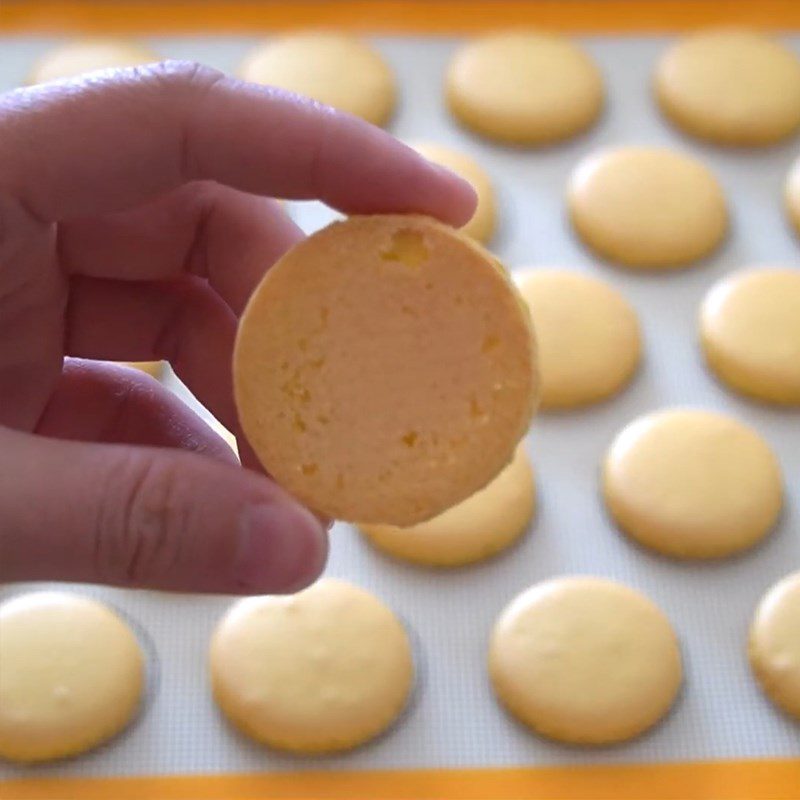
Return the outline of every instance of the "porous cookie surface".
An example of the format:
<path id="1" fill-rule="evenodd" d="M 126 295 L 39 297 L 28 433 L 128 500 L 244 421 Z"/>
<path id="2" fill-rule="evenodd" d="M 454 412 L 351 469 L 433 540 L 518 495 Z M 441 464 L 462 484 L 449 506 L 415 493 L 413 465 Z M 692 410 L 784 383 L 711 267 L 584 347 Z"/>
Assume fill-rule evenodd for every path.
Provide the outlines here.
<path id="1" fill-rule="evenodd" d="M 634 421 L 617 436 L 607 453 L 603 467 L 603 491 L 606 505 L 621 530 L 640 543 L 668 555 L 683 558 L 710 558 L 727 556 L 752 546 L 771 531 L 780 513 L 783 493 L 780 466 L 769 445 L 751 428 L 726 415 L 693 409 L 673 409 L 649 414 Z"/>
<path id="2" fill-rule="evenodd" d="M 673 704 L 682 680 L 681 658 L 676 636 L 665 614 L 645 596 L 623 585 L 605 579 L 586 577 L 563 577 L 537 584 L 514 599 L 498 618 L 490 642 L 489 669 L 494 691 L 510 712 L 535 731 L 561 741 L 582 744 L 607 744 L 633 738 L 659 721 Z"/>
<path id="3" fill-rule="evenodd" d="M 268 271 L 242 316 L 235 352 L 234 379 L 237 405 L 244 432 L 269 473 L 304 503 L 328 516 L 363 523 L 410 525 L 435 516 L 485 486 L 509 461 L 531 418 L 538 389 L 534 342 L 527 307 L 502 267 L 470 238 L 438 222 L 419 216 L 390 215 L 352 218 L 334 224 L 298 244 Z"/>
<path id="4" fill-rule="evenodd" d="M 26 762 L 50 760 L 82 753 L 110 739 L 128 724 L 139 707 L 143 686 L 144 658 L 136 638 L 127 624 L 103 604 L 77 595 L 58 592 L 38 592 L 16 596 L 0 605 L 0 757 Z"/>
<path id="5" fill-rule="evenodd" d="M 490 35 L 468 42 L 457 51 L 448 68 L 446 79 L 446 95 L 448 104 L 455 117 L 472 130 L 490 139 L 517 144 L 545 144 L 569 137 L 585 129 L 595 121 L 603 107 L 604 93 L 602 77 L 595 63 L 580 47 L 563 37 L 538 31 L 517 31 Z"/>
<path id="6" fill-rule="evenodd" d="M 629 381 L 639 363 L 641 352 L 641 340 L 638 320 L 635 310 L 619 292 L 604 281 L 581 273 L 564 270 L 538 269 L 524 273 L 519 280 L 520 291 L 530 307 L 536 335 L 542 385 L 541 406 L 542 410 L 571 408 L 596 402 L 615 394 Z"/>
<path id="7" fill-rule="evenodd" d="M 29 84 L 35 84 L 74 77 L 83 73 L 105 69 L 131 67 L 159 61 L 159 56 L 143 45 L 123 39 L 89 39 L 69 42 L 46 53 L 35 65 L 29 77 Z"/>
<path id="8" fill-rule="evenodd" d="M 427 159 L 448 168 L 470 183 L 476 192 L 478 203 L 472 218 L 460 230 L 483 244 L 488 242 L 494 233 L 496 222 L 496 205 L 492 183 L 488 175 L 474 159 L 464 153 L 438 145 L 429 143 L 414 143 L 414 148 Z"/>
<path id="9" fill-rule="evenodd" d="M 800 58 L 776 40 L 760 33 L 743 29 L 727 28 L 704 31 L 683 38 L 669 48 L 660 60 L 655 77 L 655 90 L 661 108 L 671 120 L 692 135 L 726 145 L 766 145 L 784 139 L 800 127 Z"/>
<path id="10" fill-rule="evenodd" d="M 596 153 L 581 161 L 569 181 L 568 203 L 572 224 L 586 244 L 602 256 L 632 268 L 653 269 L 682 267 L 710 253 L 722 241 L 727 225 L 727 214 L 724 196 L 716 179 L 704 165 L 690 156 L 664 148 L 626 147 Z"/>
<path id="11" fill-rule="evenodd" d="M 751 625 L 749 641 L 749 659 L 754 672 L 767 696 L 779 707 L 791 715 L 800 718 L 800 572 L 795 572 L 774 585 L 761 600 Z"/>
<path id="12" fill-rule="evenodd" d="M 361 532 L 377 547 L 392 556 L 411 562 L 432 566 L 457 566 L 486 559 L 512 544 L 526 529 L 534 512 L 535 502 L 535 485 L 530 461 L 524 446 L 520 444 L 511 463 L 487 486 L 464 501 L 434 518 L 414 526 L 405 528 L 383 525 L 361 526 Z"/>
<path id="13" fill-rule="evenodd" d="M 733 273 L 712 287 L 702 304 L 700 316 L 700 331 L 703 350 L 708 365 L 719 378 L 736 391 L 760 400 L 791 405 L 800 405 L 800 269 L 777 268 L 749 270 Z"/>
<path id="14" fill-rule="evenodd" d="M 394 108 L 396 92 L 394 78 L 387 64 L 375 50 L 362 40 L 343 34 L 319 32 L 291 34 L 265 42 L 250 53 L 240 69 L 241 75 L 245 80 L 281 88 L 309 97 L 343 111 L 351 113 L 377 125 L 386 123 Z"/>
<path id="15" fill-rule="evenodd" d="M 210 668 L 215 698 L 225 714 L 242 731 L 257 740 L 277 748 L 306 753 L 346 750 L 374 738 L 390 725 L 405 706 L 413 683 L 413 664 L 411 648 L 403 626 L 390 609 L 368 592 L 340 580 L 324 579 L 296 595 L 254 597 L 238 601 L 221 620 L 213 636 L 210 653 Z"/>

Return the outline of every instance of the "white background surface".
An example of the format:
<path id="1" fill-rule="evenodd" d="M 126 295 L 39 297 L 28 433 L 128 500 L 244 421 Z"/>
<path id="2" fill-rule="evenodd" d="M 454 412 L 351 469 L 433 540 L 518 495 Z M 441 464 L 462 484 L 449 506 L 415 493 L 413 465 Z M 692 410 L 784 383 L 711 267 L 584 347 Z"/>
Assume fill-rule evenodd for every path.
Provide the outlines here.
<path id="1" fill-rule="evenodd" d="M 782 182 L 793 158 L 800 153 L 800 139 L 763 151 L 720 150 L 691 142 L 664 125 L 651 101 L 648 79 L 666 40 L 589 38 L 584 43 L 601 65 L 608 84 L 608 108 L 601 122 L 588 134 L 562 146 L 534 151 L 503 149 L 475 139 L 452 124 L 441 101 L 441 77 L 456 40 L 387 38 L 374 40 L 396 71 L 402 100 L 391 130 L 400 137 L 450 143 L 472 153 L 496 180 L 502 227 L 491 246 L 511 269 L 529 265 L 565 266 L 590 271 L 621 289 L 639 311 L 645 337 L 645 364 L 629 389 L 607 404 L 583 411 L 538 416 L 528 440 L 537 473 L 540 511 L 521 544 L 488 564 L 450 572 L 427 571 L 393 563 L 368 548 L 347 525 L 333 528 L 329 574 L 348 578 L 380 595 L 408 622 L 416 640 L 420 679 L 415 701 L 400 723 L 378 742 L 347 755 L 308 761 L 275 754 L 243 739 L 220 719 L 209 696 L 205 654 L 211 630 L 231 599 L 95 588 L 80 589 L 110 601 L 136 623 L 153 652 L 153 678 L 149 700 L 137 724 L 108 747 L 70 762 L 28 770 L 0 766 L 0 778 L 15 775 L 108 775 L 335 768 L 429 767 L 694 760 L 740 757 L 800 757 L 800 727 L 775 711 L 759 693 L 746 665 L 745 644 L 748 621 L 761 594 L 783 575 L 800 567 L 800 412 L 765 408 L 728 394 L 706 374 L 696 344 L 696 312 L 705 291 L 723 275 L 739 267 L 766 264 L 800 267 L 800 242 L 791 235 L 781 207 Z M 667 721 L 637 741 L 608 749 L 588 750 L 564 747 L 531 735 L 512 722 L 493 701 L 484 667 L 487 638 L 495 616 L 514 595 L 536 581 L 564 573 L 588 573 L 616 578 L 646 592 L 670 615 L 682 641 L 687 681 L 682 696 Z M 782 463 L 788 495 L 781 525 L 763 545 L 736 559 L 701 565 L 672 562 L 635 547 L 616 532 L 606 518 L 598 495 L 598 464 L 616 431 L 643 412 L 679 403 L 729 412 L 756 427 L 773 445 Z M 636 275 L 597 262 L 570 233 L 562 198 L 566 179 L 578 158 L 598 147 L 627 143 L 667 144 L 696 154 L 717 173 L 729 200 L 733 228 L 724 246 L 701 266 L 669 275 Z M 238 38 L 149 39 L 163 56 L 198 59 L 233 72 L 254 39 Z M 33 59 L 53 44 L 52 39 L 0 39 L 0 91 L 22 83 Z M 292 214 L 309 231 L 331 216 L 316 204 L 293 205 Z M 0 587 L 0 599 L 29 587 Z M 800 37 L 786 40 L 800 53 Z"/>

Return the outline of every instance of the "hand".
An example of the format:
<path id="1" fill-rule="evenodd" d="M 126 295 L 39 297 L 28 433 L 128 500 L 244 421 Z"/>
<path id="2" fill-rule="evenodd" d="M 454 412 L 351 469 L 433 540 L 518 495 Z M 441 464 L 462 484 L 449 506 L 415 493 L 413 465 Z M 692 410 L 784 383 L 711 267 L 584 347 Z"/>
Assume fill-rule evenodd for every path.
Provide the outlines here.
<path id="1" fill-rule="evenodd" d="M 203 67 L 171 62 L 11 92 L 0 97 L 0 581 L 53 579 L 179 590 L 245 593 L 294 591 L 312 581 L 322 569 L 327 551 L 325 526 L 261 473 L 242 439 L 243 469 L 220 438 L 156 381 L 139 371 L 87 359 L 138 361 L 166 359 L 196 396 L 230 429 L 240 436 L 232 393 L 231 358 L 237 318 L 263 272 L 303 234 L 268 196 L 322 200 L 344 212 L 420 211 L 459 225 L 471 215 L 475 198 L 466 184 L 367 123 L 279 91 L 243 84 Z"/>

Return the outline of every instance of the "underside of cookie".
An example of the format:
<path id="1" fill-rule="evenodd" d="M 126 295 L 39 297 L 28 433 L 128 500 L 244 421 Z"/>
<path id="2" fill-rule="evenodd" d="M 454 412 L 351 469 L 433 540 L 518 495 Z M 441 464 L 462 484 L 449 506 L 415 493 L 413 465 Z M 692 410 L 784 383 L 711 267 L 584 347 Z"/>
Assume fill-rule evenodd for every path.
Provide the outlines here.
<path id="1" fill-rule="evenodd" d="M 244 431 L 267 471 L 285 488 L 317 512 L 347 521 L 409 525 L 432 517 L 481 489 L 509 462 L 534 413 L 538 392 L 535 347 L 528 311 L 504 269 L 486 250 L 450 227 L 420 215 L 355 216 L 326 228 L 298 244 L 272 267 L 254 293 L 243 316 L 236 344 L 234 375 L 237 406 Z"/>

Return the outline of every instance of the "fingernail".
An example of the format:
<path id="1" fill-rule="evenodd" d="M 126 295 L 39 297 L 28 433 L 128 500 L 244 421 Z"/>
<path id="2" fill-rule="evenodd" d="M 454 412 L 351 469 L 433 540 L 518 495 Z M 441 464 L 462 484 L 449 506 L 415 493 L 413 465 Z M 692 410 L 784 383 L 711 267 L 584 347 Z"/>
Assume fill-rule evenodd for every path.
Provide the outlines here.
<path id="1" fill-rule="evenodd" d="M 243 593 L 290 593 L 305 587 L 317 577 L 324 566 L 327 554 L 327 536 L 319 522 L 309 511 L 296 504 L 284 501 L 251 505 L 243 508 L 238 532 L 239 538 L 234 568 Z"/>

